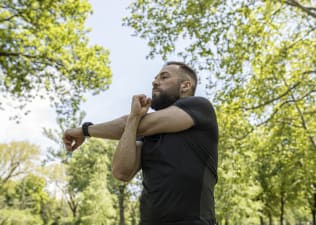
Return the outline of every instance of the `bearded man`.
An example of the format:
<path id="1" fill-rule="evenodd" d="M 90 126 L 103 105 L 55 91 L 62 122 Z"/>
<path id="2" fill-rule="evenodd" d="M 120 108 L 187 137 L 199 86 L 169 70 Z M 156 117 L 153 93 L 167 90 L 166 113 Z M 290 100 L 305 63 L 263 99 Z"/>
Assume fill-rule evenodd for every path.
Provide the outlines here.
<path id="1" fill-rule="evenodd" d="M 215 111 L 208 99 L 194 96 L 197 83 L 197 74 L 187 65 L 180 62 L 167 62 L 152 81 L 152 100 L 144 95 L 133 95 L 130 114 L 111 121 L 99 124 L 85 123 L 79 128 L 69 129 L 64 132 L 63 141 L 68 151 L 73 151 L 83 143 L 86 137 L 92 136 L 102 138 L 119 140 L 112 162 L 112 173 L 115 178 L 127 182 L 131 180 L 138 171 L 142 171 L 143 182 L 143 189 L 140 200 L 140 225 L 215 225 L 214 194 L 214 188 L 217 181 L 217 159 L 218 129 Z M 148 113 L 150 107 L 156 111 Z"/>

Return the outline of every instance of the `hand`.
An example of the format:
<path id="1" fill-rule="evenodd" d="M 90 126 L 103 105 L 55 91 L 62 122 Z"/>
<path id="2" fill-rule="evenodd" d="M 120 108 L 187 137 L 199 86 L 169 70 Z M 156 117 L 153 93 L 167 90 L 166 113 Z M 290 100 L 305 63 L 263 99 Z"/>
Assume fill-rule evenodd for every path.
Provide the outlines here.
<path id="1" fill-rule="evenodd" d="M 141 117 L 145 116 L 148 111 L 149 108 L 151 104 L 151 99 L 146 97 L 145 95 L 134 95 L 132 99 L 131 111 L 130 115 L 132 116 L 136 116 Z"/>
<path id="2" fill-rule="evenodd" d="M 73 151 L 76 149 L 84 142 L 85 138 L 82 132 L 82 129 L 80 128 L 75 128 L 71 129 L 67 129 L 64 133 L 63 138 L 63 142 L 65 146 L 68 151 Z"/>

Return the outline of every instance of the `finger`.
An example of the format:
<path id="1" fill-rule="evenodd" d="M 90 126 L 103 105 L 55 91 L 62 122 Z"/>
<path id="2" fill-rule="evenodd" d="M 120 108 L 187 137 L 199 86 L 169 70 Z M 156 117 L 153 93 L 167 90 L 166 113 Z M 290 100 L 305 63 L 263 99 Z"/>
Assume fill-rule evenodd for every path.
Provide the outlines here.
<path id="1" fill-rule="evenodd" d="M 64 135 L 63 139 L 62 139 L 64 144 L 67 145 L 71 145 L 72 141 L 69 137 L 65 137 Z"/>
<path id="2" fill-rule="evenodd" d="M 145 97 L 141 97 L 140 102 L 141 100 L 141 105 L 146 105 L 147 103 L 147 98 Z"/>
<path id="3" fill-rule="evenodd" d="M 147 98 L 146 103 L 146 105 L 151 105 L 151 98 Z"/>
<path id="4" fill-rule="evenodd" d="M 64 145 L 67 147 L 71 147 L 72 146 L 72 142 L 66 141 L 68 142 L 64 142 Z"/>
<path id="5" fill-rule="evenodd" d="M 80 140 L 78 141 L 77 141 L 73 144 L 71 149 L 72 149 L 73 152 L 75 150 L 84 142 Z"/>
<path id="6" fill-rule="evenodd" d="M 146 95 L 142 94 L 137 95 L 133 96 L 140 101 L 142 101 L 142 100 L 147 98 Z"/>
<path id="7" fill-rule="evenodd" d="M 68 143 L 66 144 L 67 143 L 64 144 L 67 151 L 72 151 L 72 145 Z"/>
<path id="8" fill-rule="evenodd" d="M 140 95 L 135 95 L 140 98 L 144 98 L 145 97 L 146 99 L 146 95 L 144 94 L 138 94 Z"/>
<path id="9" fill-rule="evenodd" d="M 139 103 L 141 104 L 141 97 L 137 95 L 138 96 L 133 96 L 132 103 L 132 104 Z"/>
<path id="10" fill-rule="evenodd" d="M 68 140 L 64 137 L 63 136 L 62 140 L 64 144 L 67 144 L 68 142 Z"/>

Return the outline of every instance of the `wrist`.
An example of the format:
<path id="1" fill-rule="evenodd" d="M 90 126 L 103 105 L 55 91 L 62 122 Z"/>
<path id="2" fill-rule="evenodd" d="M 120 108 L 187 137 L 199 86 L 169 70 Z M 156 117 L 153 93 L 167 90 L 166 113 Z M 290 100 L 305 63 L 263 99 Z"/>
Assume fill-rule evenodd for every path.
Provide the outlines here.
<path id="1" fill-rule="evenodd" d="M 86 137 L 90 137 L 89 129 L 89 125 L 90 126 L 94 124 L 90 122 L 86 122 L 84 123 L 83 123 L 81 128 L 83 136 Z"/>
<path id="2" fill-rule="evenodd" d="M 134 114 L 130 114 L 127 119 L 129 122 L 133 122 L 131 121 L 139 123 L 143 116 Z"/>

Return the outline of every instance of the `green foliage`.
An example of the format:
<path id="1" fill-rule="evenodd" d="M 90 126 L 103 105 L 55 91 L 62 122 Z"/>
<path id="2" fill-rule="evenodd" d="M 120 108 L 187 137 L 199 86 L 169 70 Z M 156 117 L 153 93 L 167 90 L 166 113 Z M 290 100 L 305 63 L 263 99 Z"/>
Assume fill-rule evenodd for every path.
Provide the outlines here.
<path id="1" fill-rule="evenodd" d="M 50 224 L 54 223 L 57 224 L 65 219 L 65 207 L 62 206 L 67 204 L 66 203 L 50 196 L 47 190 L 49 178 L 45 180 L 45 177 L 49 177 L 44 169 L 39 169 L 39 155 L 40 151 L 38 147 L 27 142 L 13 142 L 0 145 L 1 161 L 1 165 L 0 174 L 2 175 L 0 189 L 0 224 Z M 50 170 L 51 177 L 57 177 L 60 179 L 56 172 L 57 170 Z"/>
<path id="2" fill-rule="evenodd" d="M 35 215 L 31 214 L 28 210 L 22 210 L 14 209 L 16 210 L 10 209 L 0 209 L 0 223 L 3 225 L 19 225 L 23 224 L 28 225 L 42 225 L 43 223 L 39 215 Z"/>
<path id="3" fill-rule="evenodd" d="M 109 160 L 107 155 L 108 147 L 104 141 L 96 139 L 90 139 L 89 142 L 82 146 L 73 156 L 70 162 L 68 170 L 69 182 L 67 189 L 73 196 L 73 200 L 77 202 L 79 208 L 77 219 L 79 224 L 109 224 L 113 223 L 115 212 L 113 208 L 113 200 L 114 196 L 111 195 L 108 188 L 108 166 Z"/>
<path id="4" fill-rule="evenodd" d="M 109 66 L 109 52 L 99 45 L 89 45 L 87 34 L 90 30 L 84 26 L 88 16 L 92 11 L 91 6 L 87 0 L 67 0 L 63 1 L 51 0 L 23 0 L 19 1 L 3 0 L 0 4 L 0 91 L 3 96 L 1 103 L 5 102 L 5 97 L 15 97 L 19 102 L 18 106 L 22 108 L 36 97 L 49 99 L 52 105 L 60 116 L 65 117 L 73 110 L 78 110 L 79 105 L 82 101 L 84 92 L 89 91 L 96 93 L 107 89 L 111 81 L 111 72 Z M 7 107 L 0 104 L 2 109 Z"/>
<path id="5" fill-rule="evenodd" d="M 137 36 L 146 40 L 150 49 L 148 57 L 161 56 L 164 60 L 172 53 L 178 54 L 183 60 L 202 72 L 209 74 L 208 89 L 211 101 L 216 107 L 220 129 L 219 162 L 219 182 L 216 189 L 217 216 L 220 223 L 243 224 L 255 224 L 277 220 L 282 224 L 307 221 L 307 210 L 300 210 L 293 214 L 296 208 L 302 209 L 307 207 L 316 214 L 315 188 L 316 126 L 315 114 L 316 96 L 316 53 L 316 34 L 314 25 L 316 21 L 316 8 L 313 1 L 246 1 L 242 0 L 230 1 L 215 1 L 203 0 L 199 1 L 185 0 L 150 1 L 134 0 L 129 7 L 130 15 L 123 20 L 124 25 L 133 28 Z"/>
<path id="6" fill-rule="evenodd" d="M 18 195 L 16 191 L 16 186 L 17 186 L 16 182 L 8 180 L 7 182 L 0 187 L 0 191 L 1 195 L 0 194 L 1 200 L 1 204 L 0 208 L 11 207 L 17 206 L 19 204 L 18 199 Z"/>
<path id="7" fill-rule="evenodd" d="M 35 170 L 36 166 L 35 167 L 35 162 L 39 159 L 40 151 L 38 147 L 27 142 L 12 142 L 7 144 L 0 144 L 0 166 L 1 170 L 0 177 L 0 186 L 4 185 L 8 180 L 22 175 Z"/>
<path id="8" fill-rule="evenodd" d="M 80 218 L 81 224 L 94 224 L 98 225 L 107 224 L 113 224 L 115 216 L 115 211 L 113 207 L 113 198 L 108 190 L 107 183 L 107 179 L 106 174 L 95 174 L 91 179 L 90 185 L 82 192 L 82 206 L 80 209 Z"/>
<path id="9" fill-rule="evenodd" d="M 238 112 L 234 112 L 230 104 L 224 104 L 217 108 L 217 113 L 218 121 L 226 121 L 219 124 L 219 129 L 221 132 L 219 147 L 219 166 L 218 173 L 219 179 L 215 193 L 216 204 L 217 220 L 224 223 L 225 220 L 232 221 L 237 224 L 236 221 L 241 221 L 245 224 L 258 224 L 259 216 L 262 203 L 257 197 L 261 191 L 261 187 L 256 180 L 256 170 L 249 168 L 256 168 L 256 153 L 252 151 L 247 151 L 244 149 L 255 149 L 257 144 L 256 135 L 251 132 L 253 128 L 249 122 L 244 117 L 241 111 Z"/>
<path id="10" fill-rule="evenodd" d="M 65 160 L 67 152 L 64 147 L 64 144 L 60 141 L 62 138 L 64 131 L 69 128 L 73 128 L 78 126 L 78 124 L 82 124 L 82 121 L 85 116 L 85 112 L 84 111 L 74 110 L 71 115 L 70 118 L 60 118 L 60 117 L 57 119 L 58 129 L 51 129 L 43 128 L 43 135 L 52 141 L 56 144 L 57 148 L 49 147 L 47 150 L 46 158 L 43 162 L 43 164 L 46 164 L 53 161 L 60 160 Z"/>
<path id="11" fill-rule="evenodd" d="M 115 224 L 121 224 L 134 225 L 138 224 L 139 216 L 139 205 L 138 201 L 140 193 L 142 187 L 140 174 L 138 174 L 128 183 L 123 182 L 118 180 L 114 178 L 112 174 L 109 172 L 107 178 L 108 182 L 108 188 L 111 194 L 116 197 L 113 200 L 113 206 L 116 211 Z M 107 149 L 106 153 L 108 158 L 112 159 L 117 145 L 117 141 L 107 141 L 106 143 Z M 110 171 L 113 169 L 112 168 L 110 161 L 107 165 L 107 170 Z"/>
<path id="12" fill-rule="evenodd" d="M 107 166 L 108 158 L 106 154 L 107 149 L 105 144 L 102 140 L 94 139 L 89 139 L 89 141 L 73 154 L 73 157 L 69 164 L 68 174 L 71 178 L 69 182 L 70 186 L 75 187 L 75 191 L 79 192 L 84 190 L 90 184 L 90 180 L 95 173 L 108 174 Z"/>
<path id="13" fill-rule="evenodd" d="M 46 183 L 44 179 L 40 177 L 30 174 L 27 175 L 27 176 L 23 178 L 17 186 L 16 191 L 19 197 L 20 207 L 18 208 L 23 209 L 31 209 L 32 213 L 37 214 L 38 214 L 42 211 L 42 207 L 46 204 L 47 204 L 49 198 L 48 194 L 44 190 Z"/>

